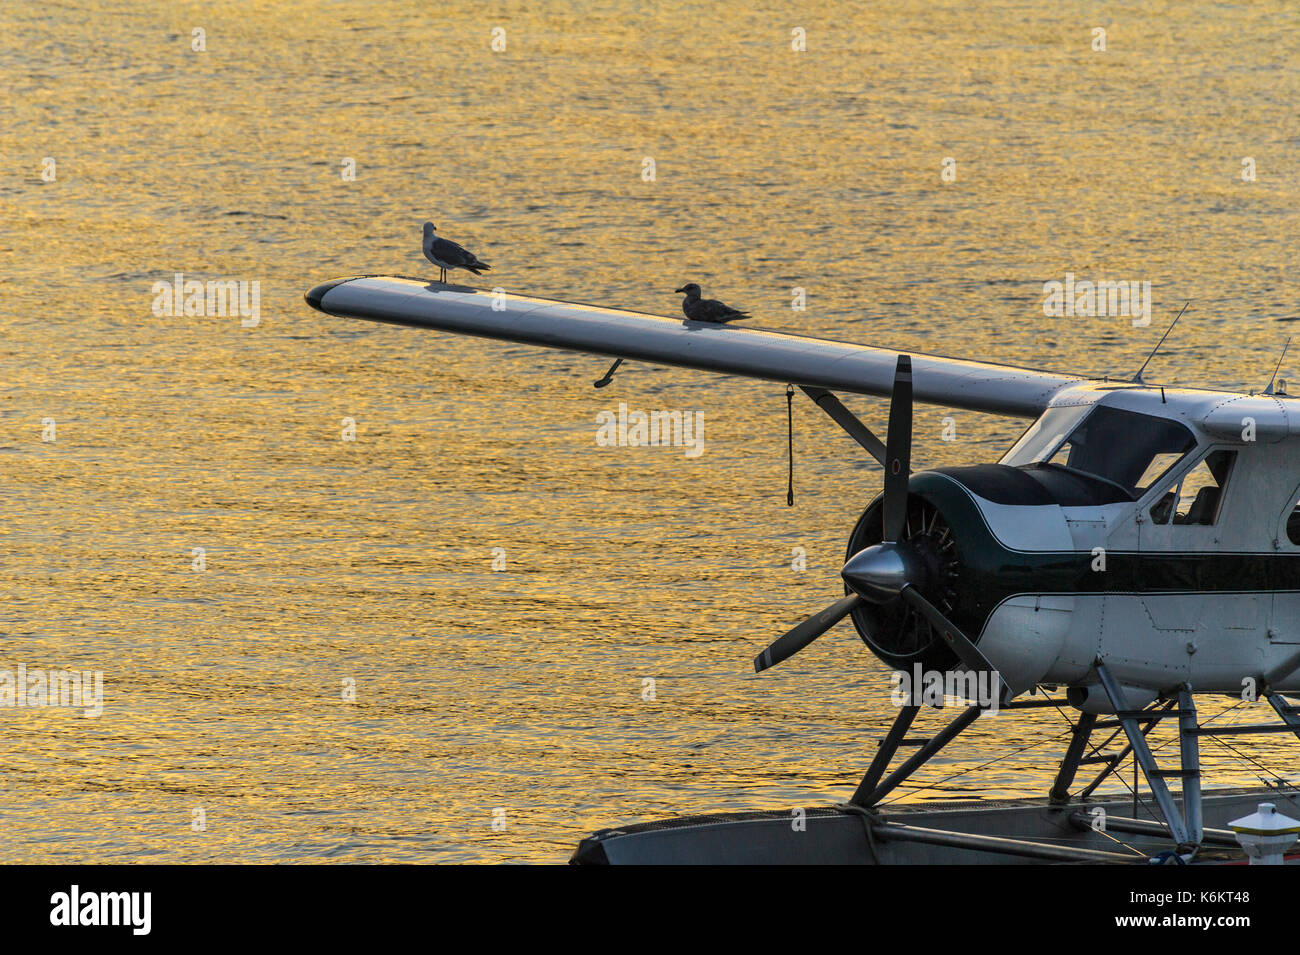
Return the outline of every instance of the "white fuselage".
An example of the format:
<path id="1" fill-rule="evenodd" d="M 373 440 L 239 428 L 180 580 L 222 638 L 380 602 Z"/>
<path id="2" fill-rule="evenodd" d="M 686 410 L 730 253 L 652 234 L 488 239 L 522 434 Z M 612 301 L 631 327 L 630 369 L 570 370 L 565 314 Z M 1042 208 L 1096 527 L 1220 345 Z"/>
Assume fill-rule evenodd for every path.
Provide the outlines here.
<path id="1" fill-rule="evenodd" d="M 1027 508 L 992 502 L 969 492 L 994 538 L 1007 550 L 1027 555 L 1072 552 L 1092 561 L 1097 574 L 1113 573 L 1122 565 L 1133 579 L 1109 581 L 1095 593 L 1022 593 L 1006 597 L 989 616 L 978 644 L 1018 690 L 1036 683 L 1086 684 L 1093 664 L 1100 658 L 1139 706 L 1159 692 L 1186 682 L 1197 692 L 1247 693 L 1266 674 L 1275 690 L 1300 690 L 1300 545 L 1287 534 L 1287 524 L 1300 496 L 1300 436 L 1292 436 L 1283 401 L 1281 422 L 1243 413 L 1239 431 L 1219 406 L 1213 430 L 1202 426 L 1205 402 L 1183 392 L 1165 398 L 1155 390 L 1089 387 L 1065 391 L 1053 405 L 1075 402 L 1104 403 L 1177 419 L 1195 433 L 1197 449 L 1137 501 L 1086 507 L 1035 507 L 1033 520 L 1026 520 Z M 1235 460 L 1218 503 L 1217 519 L 1207 524 L 1158 523 L 1151 514 L 1166 488 L 1218 449 L 1235 451 Z"/>

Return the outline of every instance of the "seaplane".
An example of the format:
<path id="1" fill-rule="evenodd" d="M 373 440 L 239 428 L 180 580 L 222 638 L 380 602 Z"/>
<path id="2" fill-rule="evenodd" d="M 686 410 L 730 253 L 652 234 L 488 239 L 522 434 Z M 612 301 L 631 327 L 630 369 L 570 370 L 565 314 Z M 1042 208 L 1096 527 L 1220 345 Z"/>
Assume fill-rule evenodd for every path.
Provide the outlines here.
<path id="1" fill-rule="evenodd" d="M 305 293 L 309 306 L 328 315 L 759 379 L 797 387 L 883 467 L 883 487 L 848 534 L 842 594 L 770 644 L 753 662 L 759 672 L 779 665 L 847 617 L 870 653 L 896 672 L 973 676 L 994 691 L 966 698 L 938 731 L 913 736 L 917 714 L 937 708 L 915 695 L 905 697 L 848 802 L 820 808 L 703 815 L 608 828 L 583 839 L 571 861 L 600 864 L 643 863 L 1241 863 L 1250 851 L 1232 817 L 1265 815 L 1290 825 L 1300 813 L 1300 790 L 1279 775 L 1259 786 L 1202 790 L 1201 737 L 1300 731 L 1300 403 L 1273 381 L 1259 395 L 1148 384 L 1141 369 L 1129 380 L 1100 379 L 937 355 L 915 354 L 753 327 L 708 323 L 397 276 L 368 275 L 323 282 Z M 1059 769 L 1046 798 L 963 803 L 881 803 L 981 716 L 1054 706 L 1069 718 Z M 996 463 L 914 470 L 911 452 L 914 401 L 1025 419 L 1029 426 Z M 1248 724 L 1201 720 L 1196 701 L 1209 695 L 1248 701 L 1268 718 Z M 839 395 L 881 396 L 890 401 L 884 440 L 848 409 Z M 1145 778 L 1147 795 L 1098 795 L 1097 788 L 1129 763 Z M 1176 758 L 1147 739 L 1164 720 L 1177 729 Z M 1095 778 L 1076 786 L 1083 767 Z"/>

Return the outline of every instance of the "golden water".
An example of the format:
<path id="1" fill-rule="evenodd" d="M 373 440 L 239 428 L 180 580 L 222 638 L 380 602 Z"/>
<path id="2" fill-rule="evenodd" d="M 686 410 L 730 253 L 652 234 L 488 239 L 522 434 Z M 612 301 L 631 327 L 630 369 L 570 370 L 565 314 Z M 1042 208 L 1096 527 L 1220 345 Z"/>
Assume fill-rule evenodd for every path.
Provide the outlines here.
<path id="1" fill-rule="evenodd" d="M 1296 315 L 1298 15 L 1294 2 L 1148 4 L 1139 12 L 1092 3 L 828 3 L 808 12 L 773 3 L 372 4 L 367 2 L 0 3 L 0 330 L 0 665 L 103 670 L 106 711 L 94 719 L 63 709 L 0 709 L 0 861 L 563 860 L 581 835 L 602 826 L 695 811 L 824 804 L 850 794 L 891 714 L 885 671 L 844 624 L 784 666 L 755 678 L 749 660 L 773 636 L 835 599 L 847 532 L 880 483 L 856 446 L 806 401 L 796 404 L 797 507 L 786 508 L 783 386 L 632 364 L 598 393 L 604 360 L 351 322 L 310 311 L 301 293 L 326 278 L 369 271 L 429 275 L 418 245 L 425 218 L 494 265 L 487 286 L 675 314 L 682 282 L 756 313 L 756 324 L 894 347 L 1100 374 L 1131 374 L 1185 298 L 1195 301 L 1148 378 L 1244 389 L 1263 387 Z M 920 780 L 928 784 L 1033 743 L 1036 748 L 910 798 L 1041 794 L 1056 769 L 1060 715 L 984 719 Z M 1154 320 L 1044 318 L 1041 285 L 1065 275 L 1152 281 Z M 708 451 L 597 448 L 595 414 L 618 405 L 702 411 Z M 174 275 L 261 282 L 261 320 L 153 315 L 151 285 Z M 945 408 L 917 409 L 916 465 L 993 460 L 1024 423 L 957 412 L 957 441 L 940 439 Z M 1207 743 L 1216 780 L 1254 783 L 1255 767 Z M 1285 744 L 1236 739 L 1281 772 L 1297 765 Z M 849 401 L 883 427 L 882 400 Z M 791 548 L 807 548 L 808 571 L 790 570 Z M 1106 53 L 1090 49 L 1095 26 L 1108 29 Z M 792 28 L 807 30 L 807 52 L 791 51 Z M 807 289 L 807 311 L 790 310 L 794 286 Z M 1242 182 L 1242 158 L 1254 158 L 1259 180 Z M 506 548 L 507 571 L 491 572 L 494 547 Z M 956 159 L 956 182 L 940 181 L 943 158 Z M 341 441 L 342 418 L 356 420 L 357 441 Z M 493 27 L 505 28 L 506 51 L 491 51 Z"/>

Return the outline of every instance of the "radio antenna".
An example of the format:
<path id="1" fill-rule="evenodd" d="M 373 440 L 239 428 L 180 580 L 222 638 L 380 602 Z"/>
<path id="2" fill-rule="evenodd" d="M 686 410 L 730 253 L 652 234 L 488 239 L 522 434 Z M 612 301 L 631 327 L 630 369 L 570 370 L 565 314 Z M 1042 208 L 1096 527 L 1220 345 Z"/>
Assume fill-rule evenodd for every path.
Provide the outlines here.
<path id="1" fill-rule="evenodd" d="M 1293 338 L 1289 337 L 1283 349 L 1271 378 L 1263 394 L 1270 395 L 1274 395 L 1274 383 L 1277 377 L 1281 364 L 1284 359 L 1292 339 Z"/>
<path id="2" fill-rule="evenodd" d="M 1131 380 L 1133 383 L 1144 384 L 1142 375 L 1148 365 L 1189 306 L 1191 300 L 1188 300 L 1184 305 L 1148 357 Z"/>

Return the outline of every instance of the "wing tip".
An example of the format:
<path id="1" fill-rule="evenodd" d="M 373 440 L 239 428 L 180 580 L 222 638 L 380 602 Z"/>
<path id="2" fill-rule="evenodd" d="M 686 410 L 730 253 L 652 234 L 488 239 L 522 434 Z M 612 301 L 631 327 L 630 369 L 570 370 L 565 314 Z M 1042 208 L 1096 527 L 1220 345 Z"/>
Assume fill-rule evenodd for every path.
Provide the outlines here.
<path id="1" fill-rule="evenodd" d="M 350 281 L 353 277 L 334 279 L 333 280 L 316 285 L 304 294 L 305 301 L 315 310 L 328 313 L 323 304 L 324 296 L 335 287 Z"/>
<path id="2" fill-rule="evenodd" d="M 324 313 L 331 314 L 323 305 L 324 296 L 335 287 L 360 279 L 377 278 L 386 278 L 415 281 L 427 283 L 428 279 L 420 279 L 403 276 L 374 273 L 366 273 L 339 278 L 319 284 L 304 293 L 304 299 L 313 308 Z"/>

